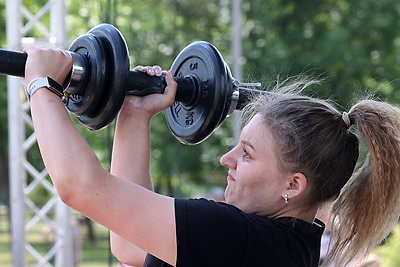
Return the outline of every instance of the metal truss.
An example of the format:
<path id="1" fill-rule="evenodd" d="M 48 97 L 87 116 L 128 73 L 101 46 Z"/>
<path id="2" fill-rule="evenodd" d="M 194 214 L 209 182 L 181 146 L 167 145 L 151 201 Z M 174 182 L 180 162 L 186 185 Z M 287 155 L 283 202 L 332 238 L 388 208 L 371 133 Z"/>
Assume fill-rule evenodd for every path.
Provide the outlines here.
<path id="1" fill-rule="evenodd" d="M 69 267 L 74 265 L 73 231 L 70 220 L 70 210 L 60 200 L 54 187 L 51 182 L 40 158 L 29 109 L 29 105 L 23 93 L 23 79 L 7 76 L 8 98 L 9 155 L 10 203 L 11 216 L 12 262 L 14 267 L 30 266 L 46 266 Z M 20 0 L 7 0 L 6 6 L 7 12 L 7 45 L 10 50 L 20 51 L 25 45 L 53 45 L 59 47 L 65 47 L 66 40 L 65 13 L 65 0 L 50 0 L 35 13 Z M 48 237 L 48 246 L 44 249 L 38 246 L 37 238 L 44 239 Z M 37 195 L 47 196 L 45 203 L 37 201 Z"/>

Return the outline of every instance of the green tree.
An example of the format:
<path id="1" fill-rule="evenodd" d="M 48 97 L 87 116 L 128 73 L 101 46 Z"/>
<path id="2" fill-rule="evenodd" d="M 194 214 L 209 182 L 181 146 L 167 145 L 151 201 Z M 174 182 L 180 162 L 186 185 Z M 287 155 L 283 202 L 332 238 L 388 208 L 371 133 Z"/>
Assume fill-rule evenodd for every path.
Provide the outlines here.
<path id="1" fill-rule="evenodd" d="M 397 60 L 399 47 L 398 35 L 396 30 L 400 15 L 398 2 L 391 0 L 377 1 L 367 0 L 362 2 L 321 0 L 315 1 L 303 0 L 291 1 L 257 1 L 245 1 L 246 15 L 244 28 L 245 52 L 247 56 L 246 69 L 256 77 L 265 77 L 269 78 L 273 75 L 288 75 L 309 74 L 325 79 L 324 87 L 317 92 L 321 96 L 332 97 L 341 105 L 348 106 L 353 97 L 366 91 L 387 98 L 394 102 L 399 103 L 397 89 L 399 68 Z"/>

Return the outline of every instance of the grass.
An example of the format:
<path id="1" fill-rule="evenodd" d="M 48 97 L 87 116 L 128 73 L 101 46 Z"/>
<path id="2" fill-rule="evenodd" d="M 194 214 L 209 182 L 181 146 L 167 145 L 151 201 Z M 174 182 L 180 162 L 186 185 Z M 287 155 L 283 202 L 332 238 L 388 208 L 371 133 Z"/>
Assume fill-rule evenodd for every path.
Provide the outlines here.
<path id="1" fill-rule="evenodd" d="M 108 230 L 98 224 L 93 223 L 94 229 L 96 236 L 96 241 L 91 243 L 87 237 L 87 227 L 83 225 L 78 226 L 80 242 L 76 242 L 80 248 L 79 253 L 79 260 L 76 266 L 79 267 L 117 267 L 118 265 L 117 260 L 110 255 Z M 4 210 L 0 210 L 0 267 L 12 267 L 11 238 L 9 232 L 9 227 L 7 217 L 7 215 Z M 26 237 L 29 244 L 30 244 L 42 255 L 46 254 L 51 247 L 52 241 L 44 239 L 43 231 L 47 229 L 45 224 L 41 223 L 33 228 Z M 27 253 L 27 266 L 37 266 L 37 260 L 29 253 Z M 50 239 L 52 239 L 50 234 Z"/>
<path id="2" fill-rule="evenodd" d="M 4 216 L 4 213 L 1 213 L 0 216 L 0 266 L 11 266 L 11 260 L 10 243 L 11 245 L 10 238 L 8 231 L 9 227 L 8 226 L 7 217 Z"/>

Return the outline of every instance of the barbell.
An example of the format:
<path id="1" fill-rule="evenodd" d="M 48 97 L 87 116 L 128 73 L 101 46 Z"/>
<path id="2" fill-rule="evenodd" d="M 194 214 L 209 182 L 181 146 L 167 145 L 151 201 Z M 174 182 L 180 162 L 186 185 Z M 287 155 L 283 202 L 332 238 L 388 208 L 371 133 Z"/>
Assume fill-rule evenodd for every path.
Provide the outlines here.
<path id="1" fill-rule="evenodd" d="M 73 66 L 70 75 L 64 85 L 65 91 L 69 97 L 64 98 L 64 103 L 69 112 L 75 115 L 80 123 L 90 130 L 98 130 L 110 124 L 117 116 L 126 95 L 143 96 L 156 93 L 163 93 L 166 86 L 165 76 L 150 76 L 139 71 L 130 70 L 129 54 L 125 40 L 119 30 L 110 24 L 100 24 L 73 41 L 68 50 L 73 60 Z M 235 110 L 241 110 L 247 103 L 251 95 L 266 92 L 254 89 L 260 87 L 260 83 L 241 83 L 232 77 L 230 70 L 219 52 L 212 44 L 202 41 L 197 41 L 185 47 L 178 55 L 171 66 L 178 86 L 174 104 L 165 111 L 168 126 L 173 135 L 183 144 L 197 144 L 204 140 Z M 0 74 L 24 77 L 27 54 L 9 50 L 0 49 Z"/>

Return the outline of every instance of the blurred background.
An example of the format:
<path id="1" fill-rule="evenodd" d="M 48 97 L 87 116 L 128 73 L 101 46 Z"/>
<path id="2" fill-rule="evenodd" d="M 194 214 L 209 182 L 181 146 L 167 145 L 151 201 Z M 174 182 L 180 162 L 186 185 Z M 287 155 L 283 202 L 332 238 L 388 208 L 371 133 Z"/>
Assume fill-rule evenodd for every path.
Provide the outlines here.
<path id="1" fill-rule="evenodd" d="M 176 56 L 186 45 L 199 40 L 208 41 L 216 46 L 229 66 L 240 65 L 234 72 L 244 82 L 261 82 L 266 89 L 277 80 L 301 74 L 323 80 L 320 86 L 309 89 L 309 94 L 330 99 L 336 103 L 341 111 L 347 111 L 355 100 L 367 95 L 386 100 L 396 105 L 400 104 L 400 2 L 396 0 L 370 0 L 356 1 L 334 0 L 240 0 L 240 10 L 234 11 L 231 0 L 166 0 L 162 1 L 112 0 L 66 0 L 66 22 L 68 44 L 100 23 L 111 23 L 119 29 L 125 38 L 129 49 L 131 66 L 157 64 L 168 70 Z M 205 141 L 199 145 L 187 146 L 177 142 L 168 129 L 164 116 L 160 114 L 152 122 L 152 173 L 156 190 L 164 194 L 177 197 L 221 197 L 226 179 L 226 170 L 219 165 L 219 156 L 229 150 L 235 142 L 234 119 L 230 117 Z M 12 262 L 9 217 L 9 193 L 7 101 L 6 76 L 0 76 L 0 189 L 0 266 L 11 266 Z M 73 213 L 76 237 L 77 266 L 117 266 L 109 251 L 105 229 L 78 214 Z M 110 153 L 114 124 L 102 130 L 91 132 L 78 125 L 102 162 L 105 169 L 109 169 Z M 394 231 L 393 238 L 377 249 L 377 253 L 382 259 L 382 266 L 400 266 L 400 234 Z M 35 232 L 38 251 L 45 251 L 54 240 L 50 229 L 43 225 Z M 0 47 L 6 48 L 6 0 L 0 0 Z M 39 207 L 48 201 L 49 193 L 44 189 L 39 188 L 31 192 L 30 197 Z M 40 11 L 47 1 L 41 0 L 22 0 L 23 4 L 33 13 Z M 38 165 L 42 164 L 35 146 L 26 156 Z M 41 32 L 33 27 L 29 35 L 40 37 Z M 34 259 L 29 259 L 28 266 L 38 266 Z M 50 24 L 49 17 L 44 16 L 41 22 Z M 239 54 L 233 49 L 239 45 Z M 239 22 L 239 28 L 235 28 L 235 22 Z"/>

